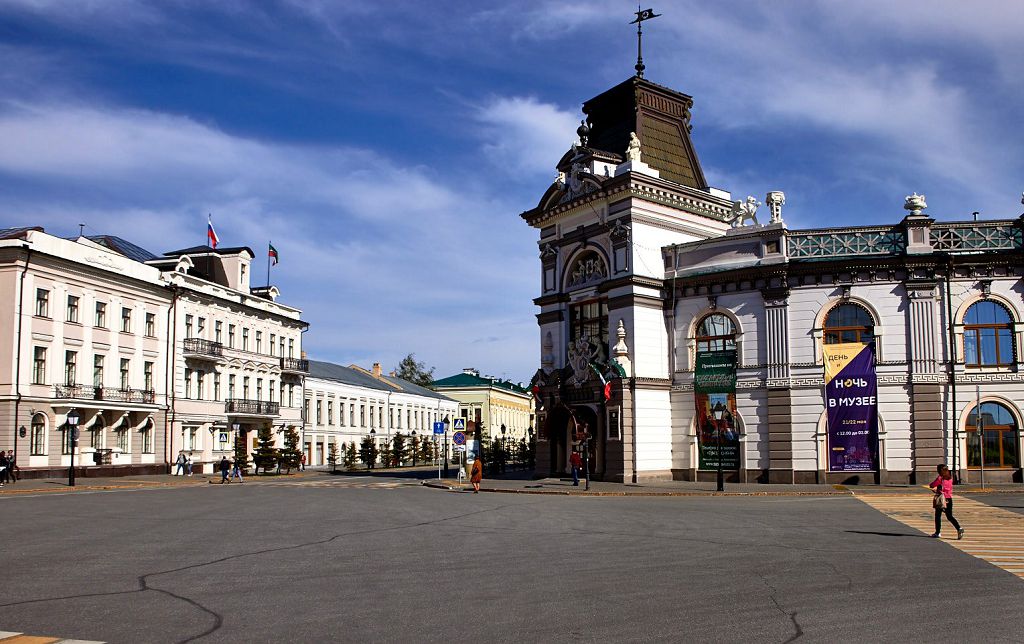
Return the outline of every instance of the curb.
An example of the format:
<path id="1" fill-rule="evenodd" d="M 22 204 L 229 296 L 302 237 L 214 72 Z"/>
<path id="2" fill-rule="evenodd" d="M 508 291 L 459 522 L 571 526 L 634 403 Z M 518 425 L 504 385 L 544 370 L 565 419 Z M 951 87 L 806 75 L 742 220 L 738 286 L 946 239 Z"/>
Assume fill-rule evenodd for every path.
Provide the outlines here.
<path id="1" fill-rule="evenodd" d="M 805 497 L 854 496 L 850 490 L 821 491 L 808 492 L 804 491 L 766 491 L 744 492 L 690 491 L 639 491 L 635 492 L 615 491 L 575 491 L 548 489 L 513 489 L 480 487 L 480 491 L 489 493 L 600 497 L 700 497 L 704 496 L 757 497 L 778 496 Z M 422 486 L 430 488 L 456 492 L 463 492 L 472 488 L 433 481 L 423 481 Z"/>

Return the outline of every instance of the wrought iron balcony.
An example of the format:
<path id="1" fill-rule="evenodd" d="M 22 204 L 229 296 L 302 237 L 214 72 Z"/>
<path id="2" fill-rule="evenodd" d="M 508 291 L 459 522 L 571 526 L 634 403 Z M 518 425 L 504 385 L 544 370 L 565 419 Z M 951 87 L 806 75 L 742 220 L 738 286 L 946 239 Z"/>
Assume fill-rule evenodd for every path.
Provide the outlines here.
<path id="1" fill-rule="evenodd" d="M 275 402 L 246 399 L 234 399 L 228 398 L 225 403 L 225 412 L 228 414 L 248 416 L 277 416 L 279 413 L 279 403 Z"/>
<path id="2" fill-rule="evenodd" d="M 280 368 L 282 372 L 304 374 L 309 372 L 309 361 L 305 359 L 287 358 L 283 357 L 279 359 L 281 364 Z"/>
<path id="3" fill-rule="evenodd" d="M 223 358 L 223 344 L 199 338 L 187 338 L 183 340 L 183 353 L 186 358 L 206 359 L 219 360 Z"/>
<path id="4" fill-rule="evenodd" d="M 100 388 L 85 385 L 71 384 L 58 384 L 54 386 L 54 397 L 58 399 L 96 400 L 99 394 Z"/>
<path id="5" fill-rule="evenodd" d="M 131 403 L 152 404 L 155 402 L 155 391 L 151 390 L 126 389 L 114 388 L 98 388 L 96 394 L 96 399 L 106 401 Z"/>

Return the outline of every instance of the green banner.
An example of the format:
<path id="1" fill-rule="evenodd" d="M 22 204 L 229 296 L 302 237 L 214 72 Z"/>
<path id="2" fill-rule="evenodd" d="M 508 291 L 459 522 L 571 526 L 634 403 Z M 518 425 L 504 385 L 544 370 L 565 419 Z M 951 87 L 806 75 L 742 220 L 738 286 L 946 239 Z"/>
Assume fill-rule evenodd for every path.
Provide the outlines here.
<path id="1" fill-rule="evenodd" d="M 697 354 L 695 374 L 695 398 L 696 426 L 699 444 L 699 469 L 706 470 L 718 469 L 720 463 L 722 468 L 728 470 L 738 470 L 740 466 L 740 447 L 735 395 L 736 383 L 736 350 L 705 352 Z"/>

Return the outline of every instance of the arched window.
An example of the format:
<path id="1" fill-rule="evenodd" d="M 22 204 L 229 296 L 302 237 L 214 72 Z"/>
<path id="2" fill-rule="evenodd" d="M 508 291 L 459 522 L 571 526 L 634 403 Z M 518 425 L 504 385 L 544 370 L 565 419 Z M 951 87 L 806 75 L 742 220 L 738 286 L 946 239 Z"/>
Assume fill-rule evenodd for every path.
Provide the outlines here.
<path id="1" fill-rule="evenodd" d="M 824 323 L 824 344 L 851 343 L 867 343 L 874 339 L 874 321 L 870 313 L 863 307 L 857 304 L 845 303 L 837 306 L 830 311 Z"/>
<path id="2" fill-rule="evenodd" d="M 697 351 L 702 352 L 731 350 L 736 348 L 735 337 L 735 326 L 729 317 L 720 313 L 713 313 L 703 318 L 698 326 L 696 337 Z"/>
<path id="3" fill-rule="evenodd" d="M 46 455 L 46 414 L 38 413 L 32 416 L 31 425 L 30 455 Z"/>
<path id="4" fill-rule="evenodd" d="M 981 300 L 969 307 L 964 317 L 964 361 L 967 366 L 1008 366 L 1014 362 L 1014 344 L 1012 326 L 1012 318 L 1009 312 L 1002 304 L 989 300 Z"/>
<path id="5" fill-rule="evenodd" d="M 982 432 L 984 443 L 984 467 L 989 468 L 1017 468 L 1020 464 L 1018 448 L 1018 426 L 1015 418 L 1008 408 L 998 402 L 984 402 L 980 405 Z M 981 463 L 978 436 L 978 418 L 977 407 L 969 413 L 967 422 L 968 467 L 980 467 Z"/>

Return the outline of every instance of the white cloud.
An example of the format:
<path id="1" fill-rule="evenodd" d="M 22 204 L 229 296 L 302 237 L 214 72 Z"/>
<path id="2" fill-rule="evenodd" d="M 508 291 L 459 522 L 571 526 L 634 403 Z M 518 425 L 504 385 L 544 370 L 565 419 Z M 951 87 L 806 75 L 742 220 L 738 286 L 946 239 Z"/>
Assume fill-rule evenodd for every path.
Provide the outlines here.
<path id="1" fill-rule="evenodd" d="M 514 172 L 542 175 L 553 175 L 555 164 L 577 138 L 575 134 L 579 117 L 552 104 L 539 101 L 532 97 L 513 96 L 509 97 L 496 97 L 477 109 L 476 116 L 482 127 L 483 148 L 492 161 Z"/>

